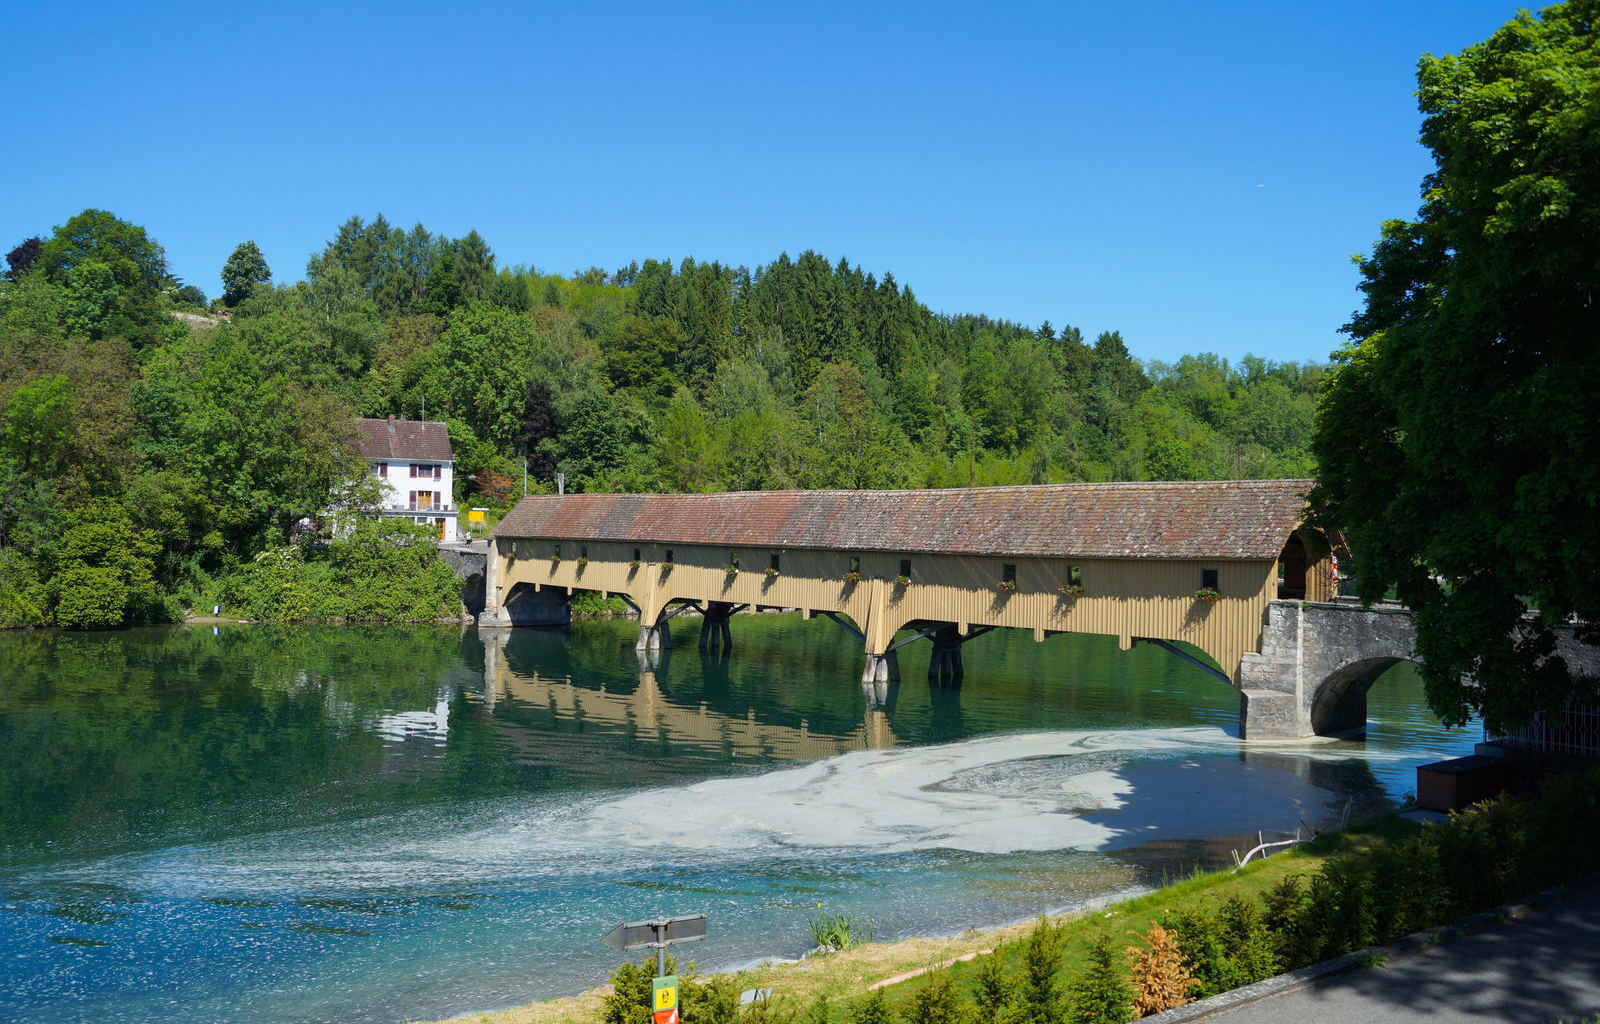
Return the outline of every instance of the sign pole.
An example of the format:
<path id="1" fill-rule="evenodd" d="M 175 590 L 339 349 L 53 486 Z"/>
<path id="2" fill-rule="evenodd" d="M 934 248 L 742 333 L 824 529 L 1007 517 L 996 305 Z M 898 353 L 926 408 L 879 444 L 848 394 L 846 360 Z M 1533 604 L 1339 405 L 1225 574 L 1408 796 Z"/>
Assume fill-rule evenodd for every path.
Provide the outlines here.
<path id="1" fill-rule="evenodd" d="M 678 1005 L 678 977 L 666 973 L 666 948 L 671 944 L 704 940 L 706 936 L 706 920 L 703 914 L 620 923 L 602 938 L 602 942 L 620 951 L 642 948 L 654 948 L 656 952 L 656 975 L 652 984 L 652 1009 L 651 1024 L 680 1024 Z"/>

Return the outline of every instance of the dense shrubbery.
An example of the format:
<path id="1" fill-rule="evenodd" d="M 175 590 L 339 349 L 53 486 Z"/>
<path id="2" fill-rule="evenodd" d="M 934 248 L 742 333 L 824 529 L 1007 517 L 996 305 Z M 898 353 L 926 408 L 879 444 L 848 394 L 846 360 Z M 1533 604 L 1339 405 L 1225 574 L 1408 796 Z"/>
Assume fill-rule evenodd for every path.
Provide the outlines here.
<path id="1" fill-rule="evenodd" d="M 1110 934 L 1092 934 L 1078 951 L 1079 971 L 1070 979 L 1065 965 L 1073 942 L 1066 923 L 1041 919 L 1026 937 L 979 960 L 961 986 L 950 971 L 935 972 L 897 1005 L 881 988 L 848 1007 L 833 1007 L 821 999 L 800 1016 L 806 1024 L 1051 1024 L 1063 1021 L 1116 1022 L 1147 1015 L 1368 946 L 1387 943 L 1600 868 L 1600 772 L 1550 777 L 1535 798 L 1499 798 L 1375 849 L 1334 855 L 1312 874 L 1288 876 L 1256 900 L 1235 893 L 1208 906 L 1189 906 L 1152 925 L 1140 944 L 1118 950 Z M 646 1018 L 652 960 L 618 969 L 619 988 L 608 998 L 603 1024 L 641 1024 Z M 719 1004 L 714 1017 L 699 1017 L 684 1009 L 684 1024 L 754 1024 L 755 1018 Z M 793 1020 L 798 1016 L 780 1003 L 761 1006 L 760 1022 Z"/>
<path id="2" fill-rule="evenodd" d="M 449 568 L 436 557 L 431 529 L 398 519 L 357 518 L 350 533 L 320 549 L 291 545 L 268 549 L 217 580 L 216 599 L 227 613 L 267 622 L 327 621 L 366 622 L 426 622 L 459 614 L 460 583 Z"/>

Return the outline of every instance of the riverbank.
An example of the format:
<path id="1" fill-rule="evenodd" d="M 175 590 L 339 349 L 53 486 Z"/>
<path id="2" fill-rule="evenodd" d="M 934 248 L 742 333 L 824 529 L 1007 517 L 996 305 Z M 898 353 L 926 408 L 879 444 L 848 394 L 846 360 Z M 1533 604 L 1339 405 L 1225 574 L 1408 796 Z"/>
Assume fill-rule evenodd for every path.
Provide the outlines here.
<path id="1" fill-rule="evenodd" d="M 825 995 L 839 1020 L 849 1003 L 875 987 L 891 987 L 891 998 L 902 988 L 915 989 L 930 969 L 945 970 L 962 985 L 984 955 L 1012 956 L 1006 945 L 1024 937 L 1037 923 L 1029 920 L 990 929 L 973 929 L 954 936 L 913 938 L 865 945 L 843 952 L 808 956 L 801 960 L 771 962 L 728 973 L 737 990 L 771 989 L 771 998 L 798 1012 Z M 1094 936 L 1107 932 L 1124 945 L 1148 929 L 1152 920 L 1197 906 L 1210 907 L 1229 895 L 1255 899 L 1287 877 L 1314 872 L 1325 860 L 1343 854 L 1368 852 L 1414 835 L 1421 826 L 1398 815 L 1389 815 L 1251 863 L 1240 871 L 1199 872 L 1172 885 L 1116 902 L 1088 906 L 1051 918 L 1066 927 L 1067 947 L 1064 963 L 1068 976 L 1078 973 Z M 607 983 L 573 996 L 454 1018 L 479 1024 L 598 1024 L 603 1000 L 611 988 Z"/>

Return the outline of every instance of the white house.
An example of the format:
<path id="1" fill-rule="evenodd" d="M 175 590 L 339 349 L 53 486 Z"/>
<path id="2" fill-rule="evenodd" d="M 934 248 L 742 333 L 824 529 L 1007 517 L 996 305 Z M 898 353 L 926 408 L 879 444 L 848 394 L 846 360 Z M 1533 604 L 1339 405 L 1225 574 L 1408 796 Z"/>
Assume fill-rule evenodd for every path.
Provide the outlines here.
<path id="1" fill-rule="evenodd" d="M 441 542 L 450 543 L 456 540 L 456 513 L 452 499 L 454 477 L 453 454 L 444 422 L 398 420 L 392 415 L 385 419 L 358 419 L 361 453 L 371 464 L 373 473 L 385 483 L 380 511 L 383 515 L 408 517 L 418 523 L 433 525 Z"/>

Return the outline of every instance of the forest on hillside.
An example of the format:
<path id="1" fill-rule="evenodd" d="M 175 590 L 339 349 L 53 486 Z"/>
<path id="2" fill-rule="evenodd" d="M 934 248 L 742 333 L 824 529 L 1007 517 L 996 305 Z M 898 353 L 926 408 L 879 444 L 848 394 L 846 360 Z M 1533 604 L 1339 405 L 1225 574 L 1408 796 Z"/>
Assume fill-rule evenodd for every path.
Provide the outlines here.
<path id="1" fill-rule="evenodd" d="M 220 272 L 217 299 L 170 276 L 162 247 L 146 230 L 105 211 L 87 210 L 9 250 L 0 306 L 0 624 L 93 626 L 166 619 L 231 596 L 270 577 L 277 617 L 425 618 L 449 585 L 436 577 L 391 607 L 333 608 L 318 604 L 320 591 L 387 572 L 416 577 L 423 563 L 393 557 L 393 539 L 370 527 L 329 544 L 327 508 L 359 502 L 363 469 L 353 454 L 355 416 L 444 419 L 458 460 L 456 503 L 505 508 L 521 494 L 524 463 L 531 490 L 551 490 L 558 471 L 572 490 L 685 491 L 792 488 L 906 488 L 1121 479 L 1210 479 L 1312 475 L 1311 418 L 1327 367 L 1197 354 L 1170 364 L 1137 361 L 1116 330 L 1086 340 L 1080 329 L 933 312 L 895 279 L 808 251 L 751 269 L 685 258 L 561 274 L 501 265 L 476 230 L 459 239 L 352 217 L 305 266 L 303 281 L 279 285 L 254 242 L 241 242 Z"/>

